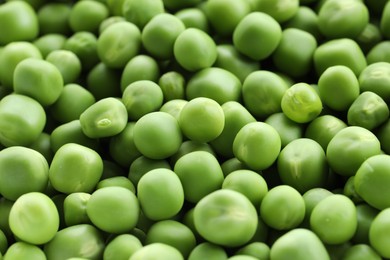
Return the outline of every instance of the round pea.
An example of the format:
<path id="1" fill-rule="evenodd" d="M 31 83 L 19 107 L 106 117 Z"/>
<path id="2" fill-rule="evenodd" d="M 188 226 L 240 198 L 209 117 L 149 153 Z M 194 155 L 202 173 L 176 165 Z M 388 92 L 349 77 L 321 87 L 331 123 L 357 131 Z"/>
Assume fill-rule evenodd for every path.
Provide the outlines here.
<path id="1" fill-rule="evenodd" d="M 308 221 L 303 224 L 309 224 L 309 222 L 312 211 L 317 204 L 322 200 L 327 197 L 333 194 L 332 192 L 324 188 L 318 187 L 317 188 L 313 188 L 307 191 L 302 195 L 305 203 L 305 217 L 304 221 Z"/>
<path id="2" fill-rule="evenodd" d="M 359 76 L 359 83 L 361 92 L 370 91 L 375 93 L 388 103 L 390 100 L 390 90 L 389 86 L 390 78 L 390 64 L 386 62 L 377 62 L 369 65 L 363 70 Z"/>
<path id="3" fill-rule="evenodd" d="M 266 243 L 260 242 L 252 242 L 241 248 L 235 253 L 238 255 L 246 255 L 254 257 L 257 259 L 269 259 L 270 255 L 270 248 Z"/>
<path id="4" fill-rule="evenodd" d="M 59 34 L 46 34 L 34 40 L 33 43 L 39 50 L 44 58 L 46 58 L 49 53 L 53 51 L 61 50 L 63 47 L 67 39 L 66 36 Z"/>
<path id="5" fill-rule="evenodd" d="M 155 16 L 159 14 L 164 13 L 164 2 L 161 0 L 146 0 L 142 1 L 132 0 L 124 0 L 122 7 L 122 14 L 126 20 L 136 25 L 139 29 L 143 29 L 148 22 Z"/>
<path id="6" fill-rule="evenodd" d="M 188 103 L 188 101 L 183 99 L 176 99 L 168 101 L 161 106 L 160 111 L 160 112 L 164 112 L 169 114 L 173 116 L 176 120 L 179 120 L 181 111 L 184 106 Z"/>
<path id="7" fill-rule="evenodd" d="M 383 7 L 382 12 L 382 14 L 380 20 L 380 28 L 381 32 L 384 36 L 384 37 L 388 38 L 390 36 L 388 32 L 388 30 L 390 27 L 390 5 L 386 3 Z"/>
<path id="8" fill-rule="evenodd" d="M 368 23 L 363 30 L 356 39 L 357 42 L 361 48 L 363 52 L 367 54 L 374 46 L 382 41 L 383 37 L 383 36 L 380 31 L 379 26 L 375 23 Z"/>
<path id="9" fill-rule="evenodd" d="M 118 22 L 126 21 L 124 17 L 122 16 L 109 16 L 100 23 L 99 28 L 99 35 L 107 28 L 112 25 Z"/>
<path id="10" fill-rule="evenodd" d="M 140 156 L 132 162 L 129 168 L 128 175 L 128 177 L 132 182 L 135 186 L 137 186 L 139 181 L 142 177 L 144 175 L 148 172 L 155 169 L 159 169 L 163 168 L 167 169 L 171 169 L 170 164 L 165 160 L 159 160 L 151 159 L 147 157 L 143 156 Z"/>
<path id="11" fill-rule="evenodd" d="M 266 13 L 273 17 L 277 22 L 282 23 L 289 20 L 291 18 L 295 15 L 299 7 L 299 1 L 297 0 L 288 0 L 290 1 L 278 0 L 275 1 L 271 0 L 257 0 L 254 7 L 256 11 L 258 11 Z"/>
<path id="12" fill-rule="evenodd" d="M 369 51 L 366 56 L 367 62 L 368 64 L 372 64 L 378 62 L 388 62 L 390 59 L 390 41 L 380 41 L 372 47 Z"/>
<path id="13" fill-rule="evenodd" d="M 55 50 L 51 52 L 46 56 L 46 61 L 47 61 L 53 64 L 60 72 L 62 76 L 64 84 L 73 83 L 71 82 L 76 82 L 79 77 L 81 73 L 81 63 L 77 55 L 70 51 L 64 50 Z"/>
<path id="14" fill-rule="evenodd" d="M 226 260 L 228 256 L 223 247 L 214 244 L 209 242 L 205 242 L 198 244 L 191 252 L 188 258 L 188 260 L 198 260 L 207 259 L 205 258 L 212 260 Z"/>
<path id="15" fill-rule="evenodd" d="M 127 177 L 118 175 L 119 176 L 109 177 L 108 177 L 99 181 L 96 187 L 96 189 L 98 189 L 106 187 L 113 187 L 111 186 L 118 187 L 122 187 L 127 189 L 134 193 L 135 193 L 135 189 L 136 190 L 134 185 Z"/>
<path id="16" fill-rule="evenodd" d="M 71 31 L 70 26 L 68 22 L 69 17 L 72 7 L 66 3 L 62 2 L 47 2 L 37 11 L 37 15 L 39 24 L 39 30 L 41 35 L 44 35 L 52 33 L 56 33 L 64 35 L 69 35 Z"/>
<path id="17" fill-rule="evenodd" d="M 120 84 L 121 71 L 114 69 L 110 68 L 102 62 L 100 62 L 93 67 L 88 73 L 86 79 L 86 87 L 94 96 L 98 100 L 109 97 L 120 97 L 122 93 L 121 91 Z"/>
<path id="18" fill-rule="evenodd" d="M 6 260 L 19 259 L 26 259 L 43 260 L 47 259 L 42 249 L 35 245 L 34 245 L 24 242 L 19 241 L 12 244 L 7 250 L 2 259 Z"/>
<path id="19" fill-rule="evenodd" d="M 361 203 L 356 205 L 358 224 L 357 229 L 354 235 L 351 240 L 352 241 L 357 244 L 369 244 L 369 231 L 373 220 L 377 215 L 380 211 L 372 207 L 366 203 Z"/>
<path id="20" fill-rule="evenodd" d="M 84 31 L 88 31 L 93 33 L 97 33 L 100 25 L 102 21 L 108 17 L 109 13 L 108 7 L 99 1 L 87 0 L 77 2 L 73 5 L 68 19 L 70 27 L 74 32 Z"/>
<path id="21" fill-rule="evenodd" d="M 343 256 L 343 260 L 378 260 L 382 259 L 380 255 L 370 246 L 365 244 L 357 244 L 347 249 Z"/>
<path id="22" fill-rule="evenodd" d="M 369 232 L 369 238 L 370 244 L 379 254 L 381 256 L 384 258 L 390 258 L 390 251 L 388 246 L 390 239 L 389 233 L 390 227 L 390 223 L 389 219 L 390 213 L 390 209 L 383 209 L 373 220 Z"/>
<path id="23" fill-rule="evenodd" d="M 71 226 L 81 224 L 89 224 L 91 223 L 86 211 L 86 207 L 87 203 L 91 196 L 91 194 L 83 192 L 75 192 L 66 196 L 63 203 L 64 223 L 65 221 L 66 226 Z"/>
<path id="24" fill-rule="evenodd" d="M 177 11 L 174 15 L 180 19 L 182 21 L 186 28 L 196 28 L 201 30 L 207 33 L 209 32 L 209 22 L 205 13 L 205 12 L 195 7 L 187 7 L 189 8 L 184 8 Z M 168 0 L 164 0 L 165 3 Z M 196 1 L 200 1 L 198 0 L 193 0 Z M 186 3 L 189 2 L 188 0 Z"/>
<path id="25" fill-rule="evenodd" d="M 323 36 L 320 32 L 318 26 L 318 16 L 317 12 L 308 6 L 304 5 L 301 5 L 296 12 L 293 17 L 292 17 L 287 21 L 284 24 L 285 28 L 296 28 L 307 32 L 314 36 L 317 41 L 322 40 Z"/>
<path id="26" fill-rule="evenodd" d="M 103 257 L 103 259 L 108 260 L 128 259 L 138 250 L 142 248 L 142 246 L 141 242 L 136 236 L 129 234 L 121 234 L 112 239 L 106 246 L 104 250 Z"/>
<path id="27" fill-rule="evenodd" d="M 47 243 L 55 236 L 59 228 L 59 214 L 53 201 L 45 194 L 38 192 L 30 192 L 24 194 L 18 198 L 12 206 L 9 215 L 9 225 L 13 234 L 23 241 L 32 244 L 38 245 Z"/>
<path id="28" fill-rule="evenodd" d="M 158 259 L 163 258 L 173 260 L 185 260 L 179 250 L 172 246 L 162 243 L 151 243 L 153 244 L 146 245 L 144 246 L 140 249 L 135 252 L 129 259 L 130 260 L 142 260 L 146 258 L 147 259 Z"/>
<path id="29" fill-rule="evenodd" d="M 168 101 L 178 99 L 184 99 L 185 94 L 185 79 L 183 75 L 175 71 L 170 71 L 161 75 L 158 81 L 158 85 L 159 85 L 163 93 L 164 100 L 165 104 Z"/>

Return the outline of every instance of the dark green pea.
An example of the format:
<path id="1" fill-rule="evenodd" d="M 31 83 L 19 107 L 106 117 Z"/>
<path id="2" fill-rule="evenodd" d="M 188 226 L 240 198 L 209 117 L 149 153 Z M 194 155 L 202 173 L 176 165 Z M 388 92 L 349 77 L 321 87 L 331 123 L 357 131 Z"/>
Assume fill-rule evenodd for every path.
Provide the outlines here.
<path id="1" fill-rule="evenodd" d="M 66 196 L 63 203 L 64 219 L 66 226 L 72 226 L 80 224 L 89 224 L 91 223 L 88 216 L 87 217 L 86 206 L 88 201 L 91 196 L 91 194 L 84 192 L 76 192 L 70 194 Z"/>
<path id="2" fill-rule="evenodd" d="M 55 65 L 60 72 L 63 78 L 64 84 L 72 83 L 77 81 L 81 73 L 81 63 L 77 55 L 70 51 L 64 50 L 55 50 L 48 53 L 45 60 Z"/>
<path id="3" fill-rule="evenodd" d="M 377 129 L 376 134 L 376 135 L 380 142 L 382 150 L 387 153 L 390 153 L 390 120 L 388 120 L 384 123 Z"/>
<path id="4" fill-rule="evenodd" d="M 120 87 L 120 83 L 121 71 L 114 69 L 109 68 L 108 66 L 101 62 L 100 62 L 89 71 L 87 75 L 87 89 L 95 96 L 96 100 L 100 100 L 104 98 L 111 97 L 120 97 L 122 94 Z"/>
<path id="5" fill-rule="evenodd" d="M 348 123 L 349 125 L 360 126 L 365 128 L 371 130 L 377 127 L 386 121 L 389 117 L 389 109 L 385 101 L 378 95 L 373 92 L 367 91 L 362 93 L 357 97 L 348 110 L 347 117 Z"/>
<path id="6" fill-rule="evenodd" d="M 178 150 L 175 154 L 171 156 L 170 161 L 171 165 L 174 165 L 177 161 L 179 159 L 183 156 L 191 152 L 198 151 L 205 151 L 210 153 L 215 156 L 217 156 L 216 155 L 211 145 L 207 143 L 203 143 L 190 140 L 187 140 L 182 143 Z"/>
<path id="7" fill-rule="evenodd" d="M 369 64 L 371 64 L 379 62 L 389 62 L 390 60 L 390 41 L 385 41 L 387 40 L 383 41 L 382 41 L 373 46 L 367 54 L 366 57 L 368 65 Z"/>
<path id="8" fill-rule="evenodd" d="M 4 255 L 6 251 L 8 248 L 8 240 L 5 233 L 0 228 L 0 254 Z"/>
<path id="9" fill-rule="evenodd" d="M 356 39 L 357 42 L 363 51 L 364 53 L 368 53 L 371 49 L 383 39 L 383 35 L 381 33 L 379 28 L 376 24 L 372 23 L 368 23 L 361 33 L 360 34 Z"/>
<path id="10" fill-rule="evenodd" d="M 169 10 L 179 10 L 185 8 L 194 7 L 201 3 L 203 1 L 201 0 L 189 0 L 184 2 L 179 0 L 163 0 L 164 6 Z"/>
<path id="11" fill-rule="evenodd" d="M 38 152 L 44 156 L 48 163 L 50 163 L 52 159 L 54 154 L 51 148 L 51 137 L 48 133 L 42 132 L 39 136 L 29 147 L 30 148 Z"/>
<path id="12" fill-rule="evenodd" d="M 139 29 L 143 29 L 143 28 L 154 16 L 164 12 L 164 4 L 162 0 L 146 0 L 142 1 L 132 0 L 124 0 L 122 7 L 122 14 L 126 20 L 136 25 Z"/>
<path id="13" fill-rule="evenodd" d="M 49 53 L 53 51 L 62 49 L 67 39 L 64 35 L 58 34 L 46 34 L 42 36 L 33 41 L 33 43 L 40 51 L 43 57 L 46 58 Z"/>
<path id="14" fill-rule="evenodd" d="M 390 28 L 390 4 L 388 4 L 386 3 L 383 8 L 384 8 L 381 15 L 380 20 L 380 28 L 381 32 L 385 38 L 389 38 L 390 36 L 389 32 L 388 32 Z"/>
<path id="15" fill-rule="evenodd" d="M 9 223 L 9 217 L 10 211 L 14 202 L 3 197 L 1 198 L 0 199 L 0 229 L 4 232 L 7 237 L 8 241 L 12 241 L 13 238 L 14 240 L 14 236 L 10 228 Z"/>
<path id="16" fill-rule="evenodd" d="M 151 170 L 161 168 L 171 169 L 171 167 L 169 163 L 165 160 L 158 160 L 150 159 L 144 156 L 140 156 L 132 162 L 129 168 L 128 175 L 128 177 L 132 182 L 135 186 L 137 186 L 139 181 L 143 175 L 150 171 Z"/>
<path id="17" fill-rule="evenodd" d="M 101 22 L 108 17 L 109 11 L 106 5 L 97 1 L 87 0 L 83 0 L 85 1 L 80 1 L 75 3 L 72 7 L 68 20 L 70 26 L 74 33 L 75 32 L 84 31 L 88 31 L 96 34 L 98 31 Z"/>
<path id="18" fill-rule="evenodd" d="M 343 190 L 343 194 L 348 197 L 356 204 L 357 204 L 364 201 L 356 191 L 355 188 L 354 180 L 354 176 L 352 176 L 348 178 L 344 186 Z"/>
<path id="19" fill-rule="evenodd" d="M 389 86 L 390 82 L 390 64 L 386 62 L 377 62 L 369 65 L 363 70 L 359 76 L 359 80 L 360 88 L 361 92 L 370 91 L 375 93 L 381 97 L 386 103 L 390 103 L 390 90 Z"/>
<path id="20" fill-rule="evenodd" d="M 178 10 L 175 14 L 175 16 L 179 18 L 184 24 L 186 28 L 196 28 L 201 30 L 205 32 L 209 32 L 209 23 L 207 18 L 204 12 L 198 8 L 183 8 L 185 9 Z"/>
<path id="21" fill-rule="evenodd" d="M 70 4 L 59 2 L 48 2 L 39 9 L 37 13 L 39 24 L 40 31 L 41 35 L 44 35 L 52 33 L 56 33 L 65 35 L 69 35 L 71 32 L 70 26 L 68 22 L 69 16 L 72 8 Z"/>
<path id="22" fill-rule="evenodd" d="M 113 177 L 121 176 L 125 176 L 127 174 L 126 170 L 128 169 L 125 169 L 113 161 L 111 160 L 104 159 L 103 162 L 103 171 L 101 179 L 102 180 Z"/>
<path id="23" fill-rule="evenodd" d="M 377 215 L 380 211 L 372 207 L 365 203 L 361 203 L 361 204 L 356 205 L 358 224 L 357 229 L 354 236 L 353 236 L 351 240 L 355 243 L 358 244 L 360 243 L 369 244 L 369 232 L 371 224 L 373 220 Z"/>
<path id="24" fill-rule="evenodd" d="M 296 28 L 307 32 L 313 35 L 317 40 L 317 41 L 321 39 L 323 37 L 320 32 L 318 26 L 318 16 L 316 12 L 312 9 L 310 7 L 306 6 L 302 5 L 304 6 L 300 6 L 294 16 L 290 19 L 284 24 L 285 28 Z"/>
<path id="25" fill-rule="evenodd" d="M 106 0 L 106 3 L 110 11 L 111 15 L 118 16 L 122 16 L 123 8 L 123 6 L 124 0 Z"/>
<path id="26" fill-rule="evenodd" d="M 238 170 L 245 169 L 249 169 L 247 166 L 235 157 L 234 157 L 225 161 L 221 164 L 221 168 L 225 177 L 232 172 Z"/>
<path id="27" fill-rule="evenodd" d="M 185 87 L 185 79 L 183 75 L 175 71 L 170 71 L 161 75 L 161 76 L 158 81 L 158 85 L 159 85 L 163 93 L 164 98 L 164 102 L 165 102 L 176 99 L 184 99 Z"/>

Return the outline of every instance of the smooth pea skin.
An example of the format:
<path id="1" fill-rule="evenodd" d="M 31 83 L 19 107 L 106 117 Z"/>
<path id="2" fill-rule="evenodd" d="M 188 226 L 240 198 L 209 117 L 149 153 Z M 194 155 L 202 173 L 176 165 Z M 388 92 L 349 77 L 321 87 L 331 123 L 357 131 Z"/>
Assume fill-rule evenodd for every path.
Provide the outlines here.
<path id="1" fill-rule="evenodd" d="M 124 0 L 122 7 L 122 14 L 126 20 L 134 24 L 141 30 L 142 30 L 147 23 L 155 16 L 159 14 L 164 13 L 164 4 L 162 0 L 146 0 L 142 1 L 132 0 Z"/>
<path id="2" fill-rule="evenodd" d="M 34 40 L 33 43 L 39 50 L 44 58 L 48 57 L 47 56 L 50 52 L 60 50 L 64 45 L 67 39 L 66 36 L 59 34 L 46 34 Z"/>
<path id="3" fill-rule="evenodd" d="M 292 141 L 283 148 L 278 157 L 277 164 L 279 175 L 284 184 L 290 185 L 295 188 L 300 192 L 303 193 L 314 187 L 322 187 L 327 179 L 328 175 L 328 167 L 325 153 L 321 146 L 316 141 L 306 138 L 300 138 Z"/>
<path id="4" fill-rule="evenodd" d="M 310 227 L 319 237 L 322 241 L 328 244 L 340 244 L 346 242 L 352 238 L 357 228 L 357 217 L 356 208 L 353 202 L 348 197 L 338 194 L 332 195 L 325 198 L 316 205 L 313 210 L 310 217 Z"/>
<path id="5" fill-rule="evenodd" d="M 91 196 L 91 194 L 83 192 L 76 192 L 70 194 L 66 196 L 63 203 L 63 207 L 64 219 L 66 226 L 71 226 L 81 224 L 89 224 L 90 222 L 89 218 L 86 212 L 86 207 L 87 203 Z"/>
<path id="6" fill-rule="evenodd" d="M 362 127 L 356 126 L 348 126 L 337 133 L 331 140 L 328 145 L 326 152 L 327 159 L 330 167 L 337 173 L 344 176 L 353 176 L 364 161 L 370 157 L 381 153 L 380 143 L 377 137 L 370 131 Z"/>
<path id="7" fill-rule="evenodd" d="M 163 168 L 167 169 L 171 169 L 170 164 L 166 161 L 168 160 L 159 160 L 151 159 L 147 157 L 141 155 L 136 159 L 132 162 L 129 168 L 128 177 L 135 186 L 137 186 L 139 181 L 143 175 L 152 170 L 157 169 Z"/>
<path id="8" fill-rule="evenodd" d="M 73 52 L 65 50 L 56 50 L 51 52 L 46 56 L 46 60 L 54 65 L 55 65 L 60 72 L 62 76 L 64 84 L 70 83 L 72 82 L 76 82 L 76 81 L 80 75 L 81 71 L 81 63 L 78 57 Z"/>
<path id="9" fill-rule="evenodd" d="M 106 246 L 104 250 L 103 257 L 103 259 L 107 260 L 111 260 L 128 259 L 138 250 L 142 248 L 142 244 L 139 239 L 135 236 L 130 234 L 122 234 L 117 236 L 109 242 Z"/>
<path id="10" fill-rule="evenodd" d="M 171 115 L 176 119 L 179 120 L 180 116 L 180 113 L 182 109 L 188 102 L 187 100 L 181 99 L 173 99 L 175 100 L 171 100 L 163 104 L 160 109 L 160 112 L 165 112 Z"/>
<path id="11" fill-rule="evenodd" d="M 390 27 L 390 6 L 389 4 L 385 4 L 383 7 L 382 11 L 382 15 L 380 21 L 380 29 L 382 34 L 387 38 L 389 38 L 390 34 L 389 36 L 388 30 Z"/>
<path id="12" fill-rule="evenodd" d="M 254 257 L 257 259 L 269 259 L 270 255 L 270 248 L 266 243 L 260 242 L 252 242 L 239 249 L 236 253 L 238 255 L 245 255 Z"/>
<path id="13" fill-rule="evenodd" d="M 99 154 L 90 148 L 74 143 L 69 143 L 60 147 L 55 154 L 49 169 L 49 179 L 52 186 L 58 191 L 68 194 L 75 192 L 92 192 L 101 177 L 103 170 L 103 163 Z"/>
<path id="14" fill-rule="evenodd" d="M 292 259 L 309 260 L 313 259 L 322 260 L 330 260 L 330 257 L 325 247 L 321 241 L 316 234 L 309 230 L 305 229 L 298 228 L 287 232 L 278 239 L 274 243 L 271 248 L 270 254 L 270 258 L 275 260 Z"/>
<path id="15" fill-rule="evenodd" d="M 281 150 L 281 140 L 277 131 L 271 126 L 262 122 L 253 122 L 247 124 L 239 130 L 233 142 L 233 152 L 236 157 L 250 168 L 254 170 L 262 170 L 267 168 L 275 162 Z"/>
<path id="16" fill-rule="evenodd" d="M 284 114 L 289 118 L 294 121 L 298 123 L 306 123 L 311 121 L 317 117 L 321 113 L 322 109 L 322 102 L 319 96 L 316 91 L 313 87 L 306 83 L 297 83 L 290 87 L 284 94 L 281 101 L 281 108 Z"/>
<path id="17" fill-rule="evenodd" d="M 20 146 L 11 146 L 0 151 L 0 194 L 5 198 L 13 201 L 22 195 L 29 192 L 44 192 L 47 186 L 48 182 L 49 165 L 43 155 L 36 151 L 26 147 Z"/>
<path id="18" fill-rule="evenodd" d="M 65 35 L 69 35 L 71 31 L 68 21 L 69 15 L 71 11 L 72 7 L 66 3 L 58 2 L 51 2 L 49 3 L 45 3 L 37 12 L 38 19 L 39 25 L 39 30 L 41 35 L 45 35 L 51 33 L 55 33 Z"/>
<path id="19" fill-rule="evenodd" d="M 368 91 L 373 92 L 377 94 L 384 100 L 388 103 L 390 102 L 390 88 L 388 87 L 390 83 L 390 64 L 386 62 L 377 62 L 367 66 L 361 73 L 358 78 L 361 92 Z"/>
<path id="20" fill-rule="evenodd" d="M 3 257 L 2 259 L 4 260 L 21 259 L 42 260 L 46 260 L 47 259 L 42 249 L 35 245 L 32 245 L 28 243 L 19 241 L 14 243 L 8 248 L 6 253 Z"/>
<path id="21" fill-rule="evenodd" d="M 189 71 L 196 71 L 205 68 L 211 67 L 216 60 L 217 56 L 216 44 L 212 38 L 206 33 L 199 29 L 193 28 L 186 28 L 176 39 L 174 45 L 174 56 L 178 63 L 185 69 Z"/>
<path id="22" fill-rule="evenodd" d="M 75 3 L 72 7 L 72 9 L 69 15 L 69 24 L 71 28 L 74 32 L 83 31 L 88 31 L 93 33 L 97 33 L 100 25 L 102 21 L 108 17 L 109 11 L 106 5 L 98 1 L 85 0 Z"/>
<path id="23" fill-rule="evenodd" d="M 196 204 L 194 211 L 194 220 L 196 229 L 202 237 L 209 241 L 218 245 L 233 247 L 242 245 L 248 242 L 256 232 L 258 220 L 257 211 L 250 201 L 243 195 L 237 191 L 222 189 L 209 194 Z"/>
<path id="24" fill-rule="evenodd" d="M 145 216 L 152 220 L 161 220 L 170 218 L 177 214 L 182 208 L 184 201 L 184 190 L 179 178 L 174 172 L 168 169 L 161 168 L 159 169 L 151 170 L 141 177 L 138 183 L 137 190 L 137 195 L 140 205 Z"/>
<path id="25" fill-rule="evenodd" d="M 369 232 L 369 238 L 370 244 L 379 254 L 381 256 L 385 258 L 390 258 L 390 251 L 388 246 L 390 241 L 389 231 L 390 229 L 390 209 L 384 209 L 375 217 L 371 224 Z"/>
<path id="26" fill-rule="evenodd" d="M 158 85 L 159 85 L 163 93 L 164 102 L 166 103 L 168 101 L 178 99 L 184 99 L 185 95 L 185 80 L 184 76 L 179 73 L 175 71 L 170 71 L 161 75 L 158 81 Z"/>
<path id="27" fill-rule="evenodd" d="M 287 21 L 293 17 L 296 13 L 298 9 L 299 5 L 299 1 L 297 0 L 291 0 L 287 1 L 281 0 L 255 0 L 254 3 L 255 10 L 258 11 L 266 13 L 270 15 L 277 21 L 280 23 Z"/>
<path id="28" fill-rule="evenodd" d="M 262 60 L 270 56 L 276 49 L 281 39 L 282 35 L 281 27 L 277 21 L 268 14 L 261 12 L 252 12 L 241 19 L 241 20 L 235 28 L 233 35 L 233 43 L 237 50 L 252 59 L 258 61 Z"/>
<path id="29" fill-rule="evenodd" d="M 382 259 L 380 255 L 370 246 L 365 244 L 357 244 L 347 249 L 343 255 L 343 260 L 380 260 Z"/>
<path id="30" fill-rule="evenodd" d="M 196 28 L 201 30 L 207 33 L 209 32 L 209 26 L 210 28 L 209 22 L 206 15 L 204 11 L 203 12 L 200 8 L 192 7 L 188 7 L 190 8 L 185 8 L 177 11 L 175 14 L 184 24 L 186 28 Z M 168 0 L 164 0 L 165 3 Z M 196 0 L 194 1 L 198 1 L 200 0 Z"/>
<path id="31" fill-rule="evenodd" d="M 280 185 L 271 189 L 264 197 L 261 203 L 260 208 L 260 214 L 265 223 L 269 226 L 277 230 L 288 230 L 296 227 L 303 221 L 305 214 L 305 203 L 301 194 L 297 190 L 290 186 L 286 185 Z"/>
<path id="32" fill-rule="evenodd" d="M 120 82 L 121 72 L 115 69 L 110 68 L 102 62 L 100 62 L 93 67 L 88 73 L 86 77 L 86 87 L 94 96 L 98 100 L 108 97 L 117 97 L 121 96 Z"/>
<path id="33" fill-rule="evenodd" d="M 162 243 L 151 243 L 153 244 L 146 245 L 139 249 L 128 259 L 131 260 L 155 259 L 161 259 L 180 260 L 184 260 L 183 256 L 182 255 L 179 250 L 172 246 Z"/>
<path id="34" fill-rule="evenodd" d="M 19 197 L 12 206 L 9 215 L 9 223 L 11 230 L 16 237 L 23 241 L 31 244 L 40 245 L 48 242 L 55 236 L 59 228 L 59 214 L 53 201 L 45 194 L 38 192 L 29 192 Z"/>
<path id="35" fill-rule="evenodd" d="M 127 189 L 134 193 L 135 193 L 135 189 L 136 190 L 134 185 L 127 177 L 119 175 L 119 176 L 106 177 L 106 178 L 100 180 L 96 187 L 96 189 L 100 189 L 100 188 L 116 186 L 122 187 Z"/>
<path id="36" fill-rule="evenodd" d="M 324 188 L 317 187 L 319 188 L 313 188 L 307 191 L 302 195 L 305 203 L 305 215 L 304 224 L 309 224 L 309 222 L 312 211 L 317 204 L 322 200 L 327 197 L 333 194 L 332 192 Z"/>
<path id="37" fill-rule="evenodd" d="M 118 134 L 125 128 L 128 121 L 128 116 L 126 108 L 122 101 L 118 99 L 112 97 L 108 97 L 98 101 L 89 107 L 81 114 L 79 118 L 82 129 L 86 136 L 93 138 L 109 137 Z"/>
<path id="38" fill-rule="evenodd" d="M 384 100 L 380 96 L 373 92 L 369 91 L 365 91 L 358 96 L 348 109 L 347 118 L 349 125 L 360 126 L 365 128 L 369 130 L 372 130 L 379 126 L 383 123 L 388 120 L 390 112 L 388 106 Z"/>
<path id="39" fill-rule="evenodd" d="M 199 260 L 206 259 L 206 258 L 210 260 L 226 260 L 228 256 L 223 247 L 214 244 L 209 242 L 205 242 L 198 244 L 191 252 L 188 258 L 188 260 Z"/>
<path id="40" fill-rule="evenodd" d="M 369 64 L 372 64 L 378 62 L 387 62 L 390 60 L 389 56 L 390 52 L 390 41 L 380 41 L 372 47 L 369 51 L 366 56 L 368 65 Z"/>
<path id="41" fill-rule="evenodd" d="M 377 215 L 380 211 L 365 203 L 361 203 L 357 205 L 356 205 L 358 224 L 357 229 L 352 239 L 351 240 L 356 244 L 369 244 L 369 231 L 373 220 Z"/>

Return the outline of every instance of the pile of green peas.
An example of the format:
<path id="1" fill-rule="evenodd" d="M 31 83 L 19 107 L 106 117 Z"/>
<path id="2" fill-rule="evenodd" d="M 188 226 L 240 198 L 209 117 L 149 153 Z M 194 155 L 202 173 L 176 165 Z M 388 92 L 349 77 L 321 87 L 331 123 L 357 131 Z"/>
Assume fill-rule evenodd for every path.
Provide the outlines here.
<path id="1" fill-rule="evenodd" d="M 369 260 L 390 259 L 390 2 L 385 0 L 58 0 L 0 0 L 0 259 L 69 260 L 183 260 L 254 260 Z"/>

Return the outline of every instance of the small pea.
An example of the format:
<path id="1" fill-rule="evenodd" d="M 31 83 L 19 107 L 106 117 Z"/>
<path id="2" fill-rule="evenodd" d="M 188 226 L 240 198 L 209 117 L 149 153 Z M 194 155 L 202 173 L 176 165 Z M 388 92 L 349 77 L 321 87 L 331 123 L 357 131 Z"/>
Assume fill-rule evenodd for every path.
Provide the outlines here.
<path id="1" fill-rule="evenodd" d="M 106 5 L 97 1 L 88 0 L 84 0 L 76 3 L 72 6 L 68 19 L 70 27 L 74 32 L 84 31 L 88 31 L 93 33 L 97 33 L 100 25 L 102 21 L 108 17 L 109 11 Z"/>
<path id="2" fill-rule="evenodd" d="M 164 258 L 172 260 L 184 260 L 183 256 L 182 255 L 179 250 L 178 251 L 175 247 L 162 243 L 154 243 L 147 245 L 136 251 L 129 259 L 130 260 L 141 260 L 147 258 L 151 259 L 156 258 Z"/>
<path id="3" fill-rule="evenodd" d="M 51 52 L 46 56 L 46 60 L 54 65 L 55 65 L 62 75 L 64 84 L 66 84 L 76 82 L 79 77 L 81 73 L 81 63 L 77 55 L 70 51 L 64 50 L 55 50 Z"/>
<path id="4" fill-rule="evenodd" d="M 284 113 L 280 112 L 272 114 L 270 116 L 266 118 L 264 122 L 270 125 L 275 128 L 279 134 L 281 139 L 281 144 L 282 148 L 294 140 L 303 137 L 304 128 L 302 124 L 295 122 L 287 117 Z"/>
<path id="5" fill-rule="evenodd" d="M 84 192 L 75 192 L 66 196 L 63 203 L 64 219 L 66 226 L 71 226 L 81 224 L 89 224 L 91 223 L 88 216 L 86 211 L 86 207 L 87 203 L 91 196 L 91 194 Z"/>
<path id="6" fill-rule="evenodd" d="M 44 58 L 46 58 L 49 53 L 53 51 L 61 50 L 63 47 L 67 39 L 66 36 L 60 34 L 56 34 L 52 33 L 54 34 L 46 34 L 34 40 L 33 43 L 39 50 Z"/>
<path id="7" fill-rule="evenodd" d="M 129 234 L 121 234 L 112 239 L 106 246 L 104 250 L 103 257 L 103 259 L 109 260 L 128 259 L 138 250 L 142 248 L 142 246 L 141 242 L 136 236 Z"/>
<path id="8" fill-rule="evenodd" d="M 147 0 L 143 1 L 131 0 L 124 0 L 122 7 L 122 14 L 126 20 L 134 24 L 141 30 L 142 30 L 149 21 L 155 16 L 159 14 L 164 13 L 164 2 L 161 0 Z"/>

